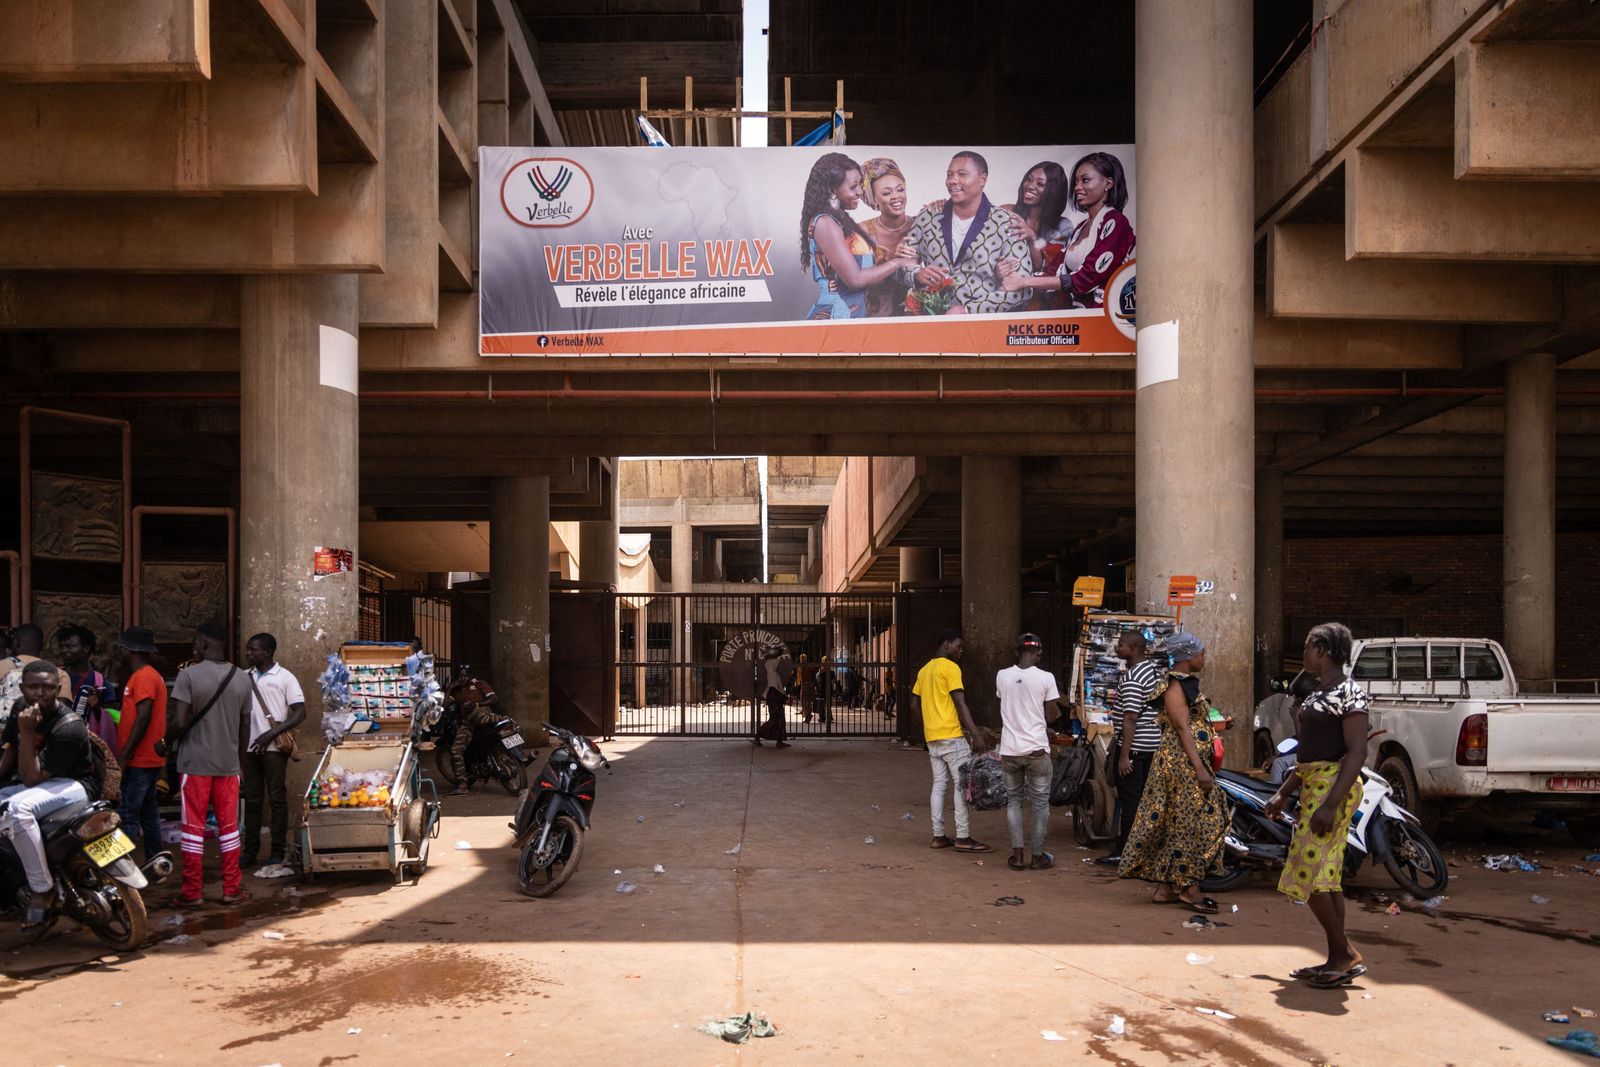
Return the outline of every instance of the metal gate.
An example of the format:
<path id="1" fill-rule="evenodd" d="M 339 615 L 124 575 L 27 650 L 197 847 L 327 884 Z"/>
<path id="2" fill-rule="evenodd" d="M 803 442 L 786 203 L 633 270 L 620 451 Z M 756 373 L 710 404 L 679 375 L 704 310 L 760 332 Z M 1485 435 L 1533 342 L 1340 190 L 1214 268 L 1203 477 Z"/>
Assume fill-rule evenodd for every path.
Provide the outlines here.
<path id="1" fill-rule="evenodd" d="M 750 736 L 765 715 L 762 661 L 781 646 L 796 667 L 786 695 L 786 721 L 791 736 L 895 736 L 903 702 L 899 693 L 896 595 L 892 593 L 657 593 L 640 607 L 620 595 L 617 735 Z"/>

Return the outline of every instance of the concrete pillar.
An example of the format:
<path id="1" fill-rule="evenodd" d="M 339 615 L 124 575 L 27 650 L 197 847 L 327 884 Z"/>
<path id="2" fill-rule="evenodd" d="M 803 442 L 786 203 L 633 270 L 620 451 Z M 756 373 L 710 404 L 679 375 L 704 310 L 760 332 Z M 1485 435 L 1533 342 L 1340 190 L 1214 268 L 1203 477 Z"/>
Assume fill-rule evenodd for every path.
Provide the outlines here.
<path id="1" fill-rule="evenodd" d="M 579 523 L 580 578 L 585 581 L 603 582 L 614 587 L 618 581 L 619 565 L 618 548 L 620 515 L 618 493 L 618 480 L 614 473 L 608 484 L 610 519 L 586 521 Z M 617 460 L 611 461 L 613 473 L 617 471 Z"/>
<path id="2" fill-rule="evenodd" d="M 355 275 L 245 275 L 241 280 L 240 347 L 240 644 L 254 632 L 271 632 L 278 641 L 277 659 L 299 679 L 307 697 L 308 718 L 299 732 L 304 750 L 320 748 L 322 703 L 316 680 L 326 666 L 326 655 L 358 637 L 359 589 L 355 571 L 315 578 L 312 572 L 316 547 L 348 549 L 358 557 L 358 404 L 356 391 L 359 286 Z M 291 793 L 305 785 L 314 760 L 290 764 Z"/>
<path id="3" fill-rule="evenodd" d="M 1256 657 L 1255 696 L 1259 699 L 1265 696 L 1271 679 L 1282 670 L 1284 654 L 1284 570 L 1285 566 L 1283 472 L 1264 468 L 1256 476 L 1256 566 L 1255 579 Z"/>
<path id="4" fill-rule="evenodd" d="M 1021 521 L 1021 467 L 1017 457 L 963 457 L 961 511 L 962 626 L 965 650 L 962 667 L 968 702 L 980 722 L 996 725 L 1000 722 L 993 681 L 998 670 L 1011 664 L 1020 623 Z"/>
<path id="5" fill-rule="evenodd" d="M 908 546 L 899 548 L 899 582 L 902 586 L 910 582 L 932 582 L 942 579 L 942 564 L 939 547 L 925 546 Z"/>
<path id="6" fill-rule="evenodd" d="M 1505 372 L 1504 571 L 1504 644 L 1520 680 L 1555 677 L 1555 360 L 1552 354 L 1528 354 L 1507 362 Z"/>
<path id="7" fill-rule="evenodd" d="M 692 593 L 694 570 L 694 532 L 691 523 L 673 523 L 671 530 L 671 585 L 673 592 Z M 671 656 L 673 664 L 683 664 L 691 658 L 690 644 L 692 611 L 692 597 L 676 598 L 677 610 L 669 619 L 672 627 Z M 675 666 L 672 670 L 671 698 L 680 703 L 687 702 L 693 689 L 693 671 L 686 667 Z"/>
<path id="8" fill-rule="evenodd" d="M 619 581 L 619 524 L 618 463 L 615 457 L 609 461 L 612 473 L 606 484 L 610 518 L 603 520 L 584 521 L 579 524 L 579 575 L 582 580 L 604 583 L 614 589 Z M 612 663 L 617 663 L 619 650 L 616 643 L 620 635 L 620 617 L 613 599 L 610 615 L 610 631 L 612 635 Z M 614 668 L 611 672 L 609 706 L 613 722 L 620 700 L 620 677 Z"/>
<path id="9" fill-rule="evenodd" d="M 1215 704 L 1233 715 L 1247 714 L 1252 705 L 1254 606 L 1253 188 L 1252 7 L 1249 0 L 1225 0 L 1195 6 L 1162 0 L 1137 0 L 1135 46 L 1137 177 L 1139 248 L 1139 383 L 1136 401 L 1136 607 L 1165 613 L 1167 586 L 1172 575 L 1195 575 L 1214 590 L 1182 613 L 1185 627 L 1205 639 L 1209 652 L 1203 688 Z M 1249 761 L 1248 744 L 1229 745 L 1230 763 Z"/>
<path id="10" fill-rule="evenodd" d="M 549 479 L 545 476 L 493 477 L 490 484 L 490 639 L 491 677 L 504 713 L 530 729 L 549 717 L 550 536 Z"/>

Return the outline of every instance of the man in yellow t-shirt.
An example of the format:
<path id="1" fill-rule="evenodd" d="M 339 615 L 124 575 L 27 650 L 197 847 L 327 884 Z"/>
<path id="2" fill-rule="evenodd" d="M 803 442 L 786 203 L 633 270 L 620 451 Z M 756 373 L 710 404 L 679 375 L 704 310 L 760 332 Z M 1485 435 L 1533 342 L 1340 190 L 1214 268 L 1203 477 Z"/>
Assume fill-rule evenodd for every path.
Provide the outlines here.
<path id="1" fill-rule="evenodd" d="M 992 851 L 990 846 L 971 838 L 969 812 L 959 785 L 958 767 L 987 748 L 965 700 L 959 663 L 963 649 L 961 632 L 950 628 L 939 633 L 936 655 L 919 671 L 912 693 L 912 712 L 921 716 L 932 769 L 931 817 L 934 849 L 952 848 L 971 853 Z M 956 836 L 954 842 L 944 833 L 944 808 L 946 792 L 954 793 Z"/>

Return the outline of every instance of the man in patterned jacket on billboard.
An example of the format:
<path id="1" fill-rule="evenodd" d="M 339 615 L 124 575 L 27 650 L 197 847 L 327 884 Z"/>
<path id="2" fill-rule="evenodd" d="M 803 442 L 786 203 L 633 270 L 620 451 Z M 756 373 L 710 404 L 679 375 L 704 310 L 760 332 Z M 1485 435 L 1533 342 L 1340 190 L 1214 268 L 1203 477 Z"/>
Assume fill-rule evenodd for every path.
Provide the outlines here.
<path id="1" fill-rule="evenodd" d="M 906 239 L 921 265 L 914 271 L 901 271 L 901 282 L 926 290 L 934 290 L 949 279 L 956 287 L 948 314 L 1005 312 L 1022 309 L 1033 294 L 1029 291 L 1006 292 L 998 272 L 999 261 L 1025 259 L 1029 254 L 1028 241 L 1012 232 L 1016 214 L 993 204 L 984 193 L 989 170 L 984 156 L 972 151 L 961 151 L 951 158 L 946 177 L 947 201 L 936 211 L 933 204 L 919 212 Z"/>

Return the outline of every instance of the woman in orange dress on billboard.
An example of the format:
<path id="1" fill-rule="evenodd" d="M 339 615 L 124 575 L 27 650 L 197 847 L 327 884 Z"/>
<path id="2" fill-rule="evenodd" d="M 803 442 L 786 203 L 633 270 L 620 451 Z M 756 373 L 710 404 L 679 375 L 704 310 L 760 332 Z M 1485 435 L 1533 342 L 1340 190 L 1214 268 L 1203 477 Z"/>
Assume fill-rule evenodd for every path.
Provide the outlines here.
<path id="1" fill-rule="evenodd" d="M 908 198 L 904 175 L 894 160 L 886 157 L 876 157 L 863 163 L 863 193 L 866 203 L 881 213 L 862 226 L 873 248 L 875 265 L 885 263 L 895 258 L 914 221 L 906 210 Z M 895 274 L 869 289 L 868 295 L 868 313 L 871 318 L 904 314 L 904 301 L 908 288 Z"/>

